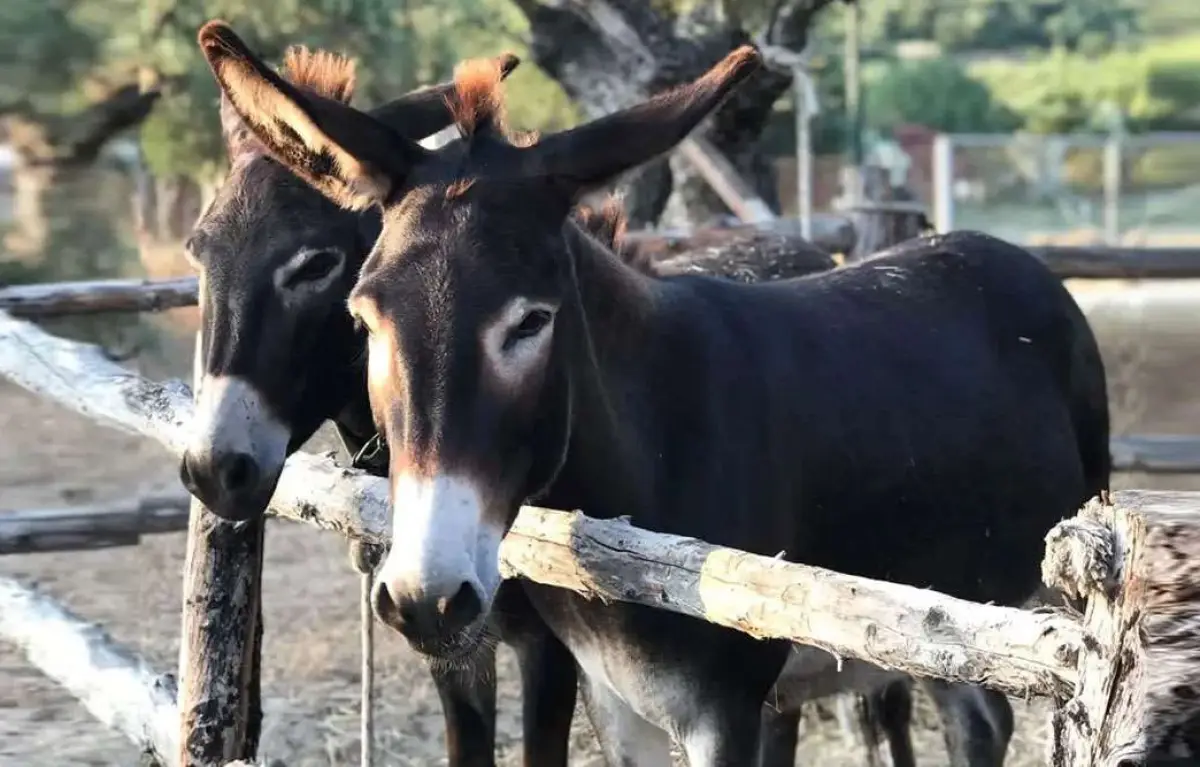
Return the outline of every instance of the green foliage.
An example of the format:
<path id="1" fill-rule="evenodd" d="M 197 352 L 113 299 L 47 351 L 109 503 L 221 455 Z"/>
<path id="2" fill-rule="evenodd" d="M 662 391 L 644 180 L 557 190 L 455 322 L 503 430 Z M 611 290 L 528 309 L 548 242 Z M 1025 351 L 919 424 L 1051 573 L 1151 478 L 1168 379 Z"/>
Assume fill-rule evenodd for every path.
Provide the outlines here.
<path id="1" fill-rule="evenodd" d="M 76 17 L 77 2 L 70 0 L 4 0 L 0 5 L 0 105 L 23 104 L 38 111 L 58 109 L 71 101 L 81 79 L 91 71 L 100 58 L 102 45 Z"/>
<path id="2" fill-rule="evenodd" d="M 1023 119 L 1025 129 L 1038 133 L 1060 133 L 1101 128 L 1104 110 L 1117 107 L 1132 130 L 1158 130 L 1190 127 L 1186 115 L 1200 107 L 1200 46 L 1158 48 L 1150 46 L 1140 51 L 1116 51 L 1099 58 L 1057 50 L 1044 57 L 1024 62 L 992 62 L 973 66 L 972 74 L 989 85 L 997 99 Z"/>
<path id="3" fill-rule="evenodd" d="M 948 132 L 1006 132 L 1015 129 L 1019 122 L 1015 115 L 1003 106 L 995 102 L 988 87 L 968 74 L 965 69 L 951 59 L 933 59 L 915 62 L 903 62 L 890 67 L 882 77 L 871 83 L 866 92 L 866 122 L 870 128 L 888 133 L 901 124 L 918 124 Z"/>
<path id="4" fill-rule="evenodd" d="M 381 0 L 291 0 L 283 5 L 205 1 L 187 24 L 180 24 L 179 34 L 159 41 L 154 64 L 186 79 L 186 86 L 163 102 L 143 128 L 141 138 L 146 160 L 155 173 L 181 173 L 200 178 L 224 166 L 217 114 L 218 91 L 192 39 L 196 28 L 207 18 L 218 16 L 226 19 L 259 50 L 278 60 L 285 47 L 296 42 L 344 53 L 358 59 L 357 105 L 375 105 L 419 86 L 450 78 L 455 63 L 466 57 L 495 55 L 507 50 L 529 59 L 522 41 L 524 18 L 505 0 L 459 0 L 453 3 L 420 2 L 386 3 Z M 507 83 L 512 122 L 523 127 L 546 129 L 572 124 L 577 118 L 574 108 L 558 86 L 526 62 Z"/>
<path id="5" fill-rule="evenodd" d="M 932 40 L 948 51 L 991 49 L 1004 50 L 1058 46 L 1097 52 L 1138 32 L 1138 0 L 907 0 L 901 1 L 862 2 L 863 43 L 869 48 L 881 50 L 900 40 Z"/>
<path id="6" fill-rule="evenodd" d="M 359 60 L 357 104 L 369 106 L 419 86 L 450 77 L 454 64 L 463 58 L 511 51 L 529 60 L 524 44 L 525 18 L 510 0 L 273 0 L 267 4 L 255 0 L 4 0 L 0 5 L 0 110 L 48 120 L 61 119 L 150 72 L 169 87 L 140 133 L 143 150 L 152 172 L 205 178 L 222 167 L 216 88 L 195 43 L 196 30 L 210 18 L 225 18 L 267 59 L 277 62 L 288 45 L 298 43 L 345 53 Z M 513 122 L 524 127 L 546 129 L 572 124 L 579 118 L 560 88 L 526 62 L 510 83 Z"/>
<path id="7" fill-rule="evenodd" d="M 814 154 L 839 154 L 847 149 L 849 123 L 847 113 L 844 66 L 841 57 L 827 57 L 814 60 L 813 64 L 816 69 L 816 84 L 817 96 L 820 112 L 811 127 L 811 138 Z"/>

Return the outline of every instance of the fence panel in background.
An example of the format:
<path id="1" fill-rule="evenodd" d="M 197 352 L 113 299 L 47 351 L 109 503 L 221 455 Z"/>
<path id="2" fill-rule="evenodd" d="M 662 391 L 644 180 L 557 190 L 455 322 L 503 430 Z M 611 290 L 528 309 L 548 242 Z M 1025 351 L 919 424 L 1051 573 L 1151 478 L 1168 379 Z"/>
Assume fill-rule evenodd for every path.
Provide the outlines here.
<path id="1" fill-rule="evenodd" d="M 1077 135 L 942 134 L 935 143 L 929 176 L 932 180 L 931 196 L 939 229 L 979 229 L 1022 244 L 1118 244 L 1162 247 L 1200 245 L 1200 223 L 1193 214 L 1200 202 L 1200 133 L 1152 133 L 1126 136 Z"/>

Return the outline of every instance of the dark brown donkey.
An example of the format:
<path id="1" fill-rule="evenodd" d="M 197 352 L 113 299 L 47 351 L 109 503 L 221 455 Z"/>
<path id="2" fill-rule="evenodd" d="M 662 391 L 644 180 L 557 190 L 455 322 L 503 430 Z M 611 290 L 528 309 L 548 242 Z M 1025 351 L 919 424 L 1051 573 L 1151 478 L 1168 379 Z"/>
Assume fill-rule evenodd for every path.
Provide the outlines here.
<path id="1" fill-rule="evenodd" d="M 1108 420 L 1103 367 L 1090 328 L 1061 282 L 1027 251 L 973 232 L 916 240 L 855 266 L 794 280 L 748 285 L 701 276 L 647 279 L 567 220 L 578 196 L 674 146 L 761 64 L 755 50 L 741 47 L 696 82 L 619 113 L 537 140 L 510 141 L 500 122 L 499 67 L 476 63 L 459 71 L 454 102 L 458 126 L 467 139 L 432 153 L 369 114 L 293 86 L 263 64 L 221 23 L 203 28 L 199 42 L 231 103 L 271 154 L 347 210 L 382 206 L 383 225 L 348 303 L 368 333 L 368 382 L 373 412 L 389 448 L 395 536 L 375 589 L 375 613 L 420 651 L 439 659 L 465 659 L 478 649 L 500 589 L 497 547 L 526 499 L 607 518 L 629 513 L 643 527 L 839 570 L 940 590 L 968 600 L 1018 604 L 1036 590 L 1043 534 L 1108 483 Z M 669 734 L 680 740 L 692 767 L 746 767 L 757 760 L 761 706 L 787 662 L 790 646 L 643 606 L 589 601 L 570 592 L 526 584 L 526 594 L 581 668 L 582 688 L 609 764 L 669 765 Z M 970 729 L 956 763 L 998 763 L 1009 733 L 1000 721 L 982 721 Z"/>
<path id="2" fill-rule="evenodd" d="M 196 225 L 187 247 L 201 278 L 201 331 L 196 363 L 201 376 L 193 439 L 180 468 L 184 485 L 218 515 L 235 520 L 264 512 L 287 456 L 304 444 L 324 421 L 333 420 L 351 456 L 362 450 L 375 432 L 366 391 L 365 342 L 345 311 L 345 300 L 381 227 L 378 213 L 358 214 L 339 209 L 271 158 L 223 98 L 220 115 L 231 169 L 215 199 Z M 522 675 L 526 767 L 564 767 L 576 689 L 573 661 L 524 600 L 524 593 L 516 584 L 502 595 L 493 632 L 516 650 Z M 443 708 L 450 765 L 460 767 L 494 766 L 495 660 L 491 643 L 465 670 L 449 664 L 431 664 Z M 354 64 L 341 56 L 294 47 L 286 57 L 283 74 L 292 84 L 309 92 L 348 102 L 353 92 Z M 407 137 L 420 140 L 453 122 L 446 102 L 453 86 L 443 85 L 411 93 L 371 112 Z M 386 477 L 386 452 L 367 469 Z M 517 65 L 515 57 L 496 61 L 504 75 Z"/>

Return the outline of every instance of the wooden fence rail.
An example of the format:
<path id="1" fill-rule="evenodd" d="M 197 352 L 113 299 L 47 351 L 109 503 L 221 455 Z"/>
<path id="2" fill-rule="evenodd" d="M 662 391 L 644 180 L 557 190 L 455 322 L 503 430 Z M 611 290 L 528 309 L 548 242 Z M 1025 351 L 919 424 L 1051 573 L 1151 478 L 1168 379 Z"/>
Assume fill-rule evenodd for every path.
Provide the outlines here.
<path id="1" fill-rule="evenodd" d="M 71 693 L 102 723 L 124 735 L 145 752 L 152 754 L 160 763 L 172 767 L 178 763 L 179 718 L 175 700 L 175 677 L 168 675 L 158 675 L 138 656 L 119 646 L 99 627 L 76 616 L 45 595 L 10 578 L 0 577 L 0 637 L 21 649 L 32 664 Z"/>
<path id="2" fill-rule="evenodd" d="M 95 549 L 138 544 L 143 535 L 185 531 L 188 524 L 189 496 L 135 499 L 103 504 L 93 504 L 64 508 L 0 511 L 0 555 Z"/>
<path id="3" fill-rule="evenodd" d="M 197 305 L 199 280 L 195 277 L 181 277 L 164 280 L 136 279 L 117 279 L 46 283 L 0 287 L 0 310 L 16 316 L 31 318 L 121 312 L 153 312 Z"/>
<path id="4" fill-rule="evenodd" d="M 1169 754 L 1200 758 L 1200 745 L 1187 739 L 1200 723 L 1200 609 L 1194 584 L 1200 582 L 1200 494 L 1131 491 L 1114 495 L 1115 504 L 1094 504 L 1050 532 L 1043 572 L 1046 583 L 1089 599 L 1083 621 L 1056 611 L 1030 611 L 969 603 L 927 590 L 869 580 L 635 528 L 622 520 L 593 521 L 577 513 L 523 508 L 501 551 L 503 573 L 577 591 L 589 597 L 620 600 L 672 610 L 764 637 L 783 638 L 921 676 L 978 683 L 1013 693 L 1049 695 L 1061 705 L 1054 717 L 1054 766 L 1080 767 Z M 0 314 L 0 373 L 21 385 L 101 421 L 154 438 L 177 455 L 182 449 L 193 405 L 187 387 L 177 382 L 151 383 L 117 365 L 89 345 L 50 336 L 29 323 Z M 327 458 L 300 454 L 289 460 L 271 507 L 276 514 L 372 542 L 387 542 L 386 481 L 336 466 Z M 209 629 L 218 632 L 231 616 L 214 610 Z M 130 694 L 128 706 L 144 708 L 142 693 Z M 168 732 L 155 748 L 171 748 Z M 109 712 L 106 721 L 131 721 Z"/>
<path id="5" fill-rule="evenodd" d="M 194 306 L 197 300 L 198 282 L 196 277 L 181 277 L 164 280 L 119 279 L 53 283 L 0 287 L 0 310 L 21 317 L 36 317 L 117 312 L 147 312 Z M 1029 249 L 1047 262 L 1051 269 L 1064 278 L 1096 278 L 1157 279 L 1200 278 L 1200 248 L 1120 248 L 1065 246 L 1034 246 Z M 704 244 L 713 245 L 762 230 L 761 226 L 705 230 L 701 232 L 632 232 L 627 236 L 634 245 L 663 256 Z"/>

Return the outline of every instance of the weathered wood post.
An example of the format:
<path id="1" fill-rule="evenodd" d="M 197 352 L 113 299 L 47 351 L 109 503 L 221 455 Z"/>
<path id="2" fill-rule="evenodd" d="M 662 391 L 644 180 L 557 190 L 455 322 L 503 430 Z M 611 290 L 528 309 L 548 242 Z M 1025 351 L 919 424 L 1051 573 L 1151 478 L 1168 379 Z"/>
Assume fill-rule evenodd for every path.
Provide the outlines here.
<path id="1" fill-rule="evenodd" d="M 233 759 L 255 759 L 261 729 L 260 665 L 262 628 L 261 583 L 265 517 L 241 523 L 225 522 L 193 499 L 191 507 L 184 572 L 179 684 L 181 767 L 220 767 Z M 193 390 L 198 391 L 199 369 L 194 371 Z"/>
<path id="2" fill-rule="evenodd" d="M 885 168 L 877 166 L 869 166 L 863 169 L 863 200 L 851 207 L 857 239 L 850 260 L 861 260 L 878 251 L 919 235 L 930 228 L 925 213 L 925 206 L 914 199 L 911 193 L 893 188 Z"/>
<path id="3" fill-rule="evenodd" d="M 1048 536 L 1042 579 L 1072 596 L 1088 598 L 1084 619 L 1085 639 L 1079 657 L 1077 690 L 1054 715 L 1051 763 L 1055 767 L 1160 767 L 1200 764 L 1200 498 L 1195 493 L 1124 491 L 1113 494 L 1111 503 L 1091 502 L 1078 516 L 1057 525 Z"/>

